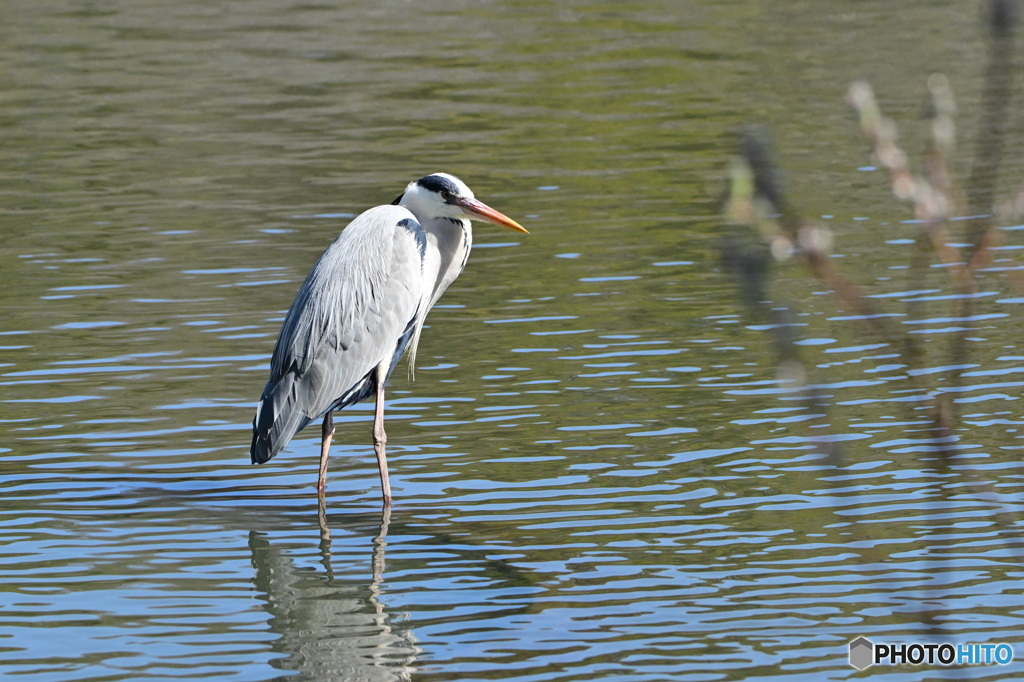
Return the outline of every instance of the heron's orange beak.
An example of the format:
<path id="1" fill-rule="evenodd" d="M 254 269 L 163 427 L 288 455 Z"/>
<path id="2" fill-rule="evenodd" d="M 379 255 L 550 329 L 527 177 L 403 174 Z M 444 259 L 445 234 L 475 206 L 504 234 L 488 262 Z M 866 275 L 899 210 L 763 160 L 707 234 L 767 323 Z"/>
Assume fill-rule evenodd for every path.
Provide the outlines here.
<path id="1" fill-rule="evenodd" d="M 524 233 L 528 233 L 528 231 L 515 221 L 498 211 L 475 199 L 463 199 L 458 202 L 461 207 L 474 216 L 491 223 Z"/>

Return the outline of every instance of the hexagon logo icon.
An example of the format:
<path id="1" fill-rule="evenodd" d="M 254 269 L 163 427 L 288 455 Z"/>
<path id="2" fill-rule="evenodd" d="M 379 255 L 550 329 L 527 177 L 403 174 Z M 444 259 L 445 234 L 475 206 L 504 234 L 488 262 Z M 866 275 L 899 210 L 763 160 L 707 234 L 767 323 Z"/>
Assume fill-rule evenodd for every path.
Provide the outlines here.
<path id="1" fill-rule="evenodd" d="M 863 637 L 859 637 L 849 643 L 849 664 L 859 670 L 862 670 L 873 664 L 873 652 L 874 646 L 871 641 Z"/>

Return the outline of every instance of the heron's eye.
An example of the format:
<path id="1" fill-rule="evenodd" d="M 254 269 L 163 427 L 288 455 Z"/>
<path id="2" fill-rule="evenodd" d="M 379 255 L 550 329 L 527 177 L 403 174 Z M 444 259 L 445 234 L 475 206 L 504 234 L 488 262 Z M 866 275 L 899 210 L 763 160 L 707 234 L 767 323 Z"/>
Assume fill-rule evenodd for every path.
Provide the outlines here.
<path id="1" fill-rule="evenodd" d="M 441 194 L 441 198 L 446 202 L 451 200 L 453 196 L 451 192 L 447 191 L 442 191 Z"/>

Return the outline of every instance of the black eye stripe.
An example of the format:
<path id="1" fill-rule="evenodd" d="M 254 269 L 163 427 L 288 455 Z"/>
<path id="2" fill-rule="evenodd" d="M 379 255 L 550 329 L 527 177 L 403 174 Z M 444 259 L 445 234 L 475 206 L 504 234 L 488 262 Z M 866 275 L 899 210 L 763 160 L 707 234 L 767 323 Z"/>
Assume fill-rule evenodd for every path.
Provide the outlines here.
<path id="1" fill-rule="evenodd" d="M 452 181 L 442 176 L 436 174 L 423 177 L 417 181 L 417 184 L 427 190 L 441 194 L 447 192 L 452 196 L 458 196 L 459 193 L 458 188 Z"/>

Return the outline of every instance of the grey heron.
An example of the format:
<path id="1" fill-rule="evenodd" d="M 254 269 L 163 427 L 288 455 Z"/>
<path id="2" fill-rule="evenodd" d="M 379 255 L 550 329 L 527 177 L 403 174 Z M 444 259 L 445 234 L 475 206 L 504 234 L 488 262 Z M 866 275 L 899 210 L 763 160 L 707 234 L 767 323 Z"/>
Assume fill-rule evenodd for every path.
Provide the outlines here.
<path id="1" fill-rule="evenodd" d="M 256 409 L 250 455 L 253 464 L 266 462 L 282 450 L 295 435 L 309 423 L 323 416 L 317 491 L 324 493 L 328 454 L 334 431 L 332 412 L 375 395 L 373 439 L 386 508 L 391 502 L 383 418 L 386 382 L 404 353 L 409 355 L 410 377 L 415 364 L 416 349 L 427 313 L 464 268 L 472 246 L 472 219 L 482 220 L 525 233 L 526 228 L 480 201 L 460 179 L 445 173 L 433 173 L 410 183 L 392 204 L 371 208 L 354 219 L 324 252 L 300 288 L 284 320 L 271 360 L 270 376 Z"/>

